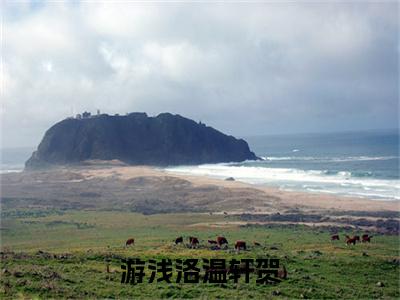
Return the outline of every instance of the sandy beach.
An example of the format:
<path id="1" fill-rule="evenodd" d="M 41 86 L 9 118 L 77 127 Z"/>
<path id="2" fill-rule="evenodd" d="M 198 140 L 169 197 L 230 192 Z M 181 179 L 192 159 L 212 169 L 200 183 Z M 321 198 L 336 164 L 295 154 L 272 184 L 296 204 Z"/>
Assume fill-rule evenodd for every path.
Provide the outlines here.
<path id="1" fill-rule="evenodd" d="M 80 171 L 86 178 L 117 176 L 125 180 L 145 176 L 163 177 L 167 175 L 176 177 L 191 182 L 194 186 L 211 185 L 232 189 L 244 188 L 262 191 L 268 199 L 275 198 L 276 209 L 283 208 L 289 209 L 292 208 L 299 208 L 311 210 L 340 210 L 363 211 L 378 211 L 382 210 L 389 211 L 400 211 L 400 203 L 397 201 L 391 201 L 373 200 L 361 198 L 348 197 L 314 193 L 283 191 L 277 188 L 271 187 L 261 187 L 237 181 L 229 181 L 202 176 L 183 175 L 179 173 L 168 172 L 162 169 L 145 166 L 118 166 L 107 168 Z M 262 208 L 259 208 L 258 213 L 263 213 Z"/>
<path id="2" fill-rule="evenodd" d="M 54 168 L 44 171 L 30 171 L 1 175 L 2 203 L 4 208 L 14 210 L 23 209 L 54 210 L 127 211 L 140 213 L 144 215 L 180 213 L 216 214 L 234 216 L 239 218 L 228 222 L 242 221 L 242 224 L 300 224 L 311 226 L 360 228 L 392 234 L 397 234 L 400 208 L 398 201 L 381 201 L 359 198 L 342 197 L 326 194 L 284 191 L 277 188 L 254 185 L 233 180 L 218 179 L 202 176 L 176 174 L 161 168 L 145 166 L 129 166 L 116 162 L 101 163 L 91 162 L 85 165 Z"/>

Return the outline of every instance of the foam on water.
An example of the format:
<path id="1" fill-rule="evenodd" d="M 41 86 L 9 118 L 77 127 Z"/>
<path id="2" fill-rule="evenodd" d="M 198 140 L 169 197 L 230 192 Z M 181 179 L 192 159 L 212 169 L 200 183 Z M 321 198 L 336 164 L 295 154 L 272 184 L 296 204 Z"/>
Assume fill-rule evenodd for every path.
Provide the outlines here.
<path id="1" fill-rule="evenodd" d="M 387 180 L 371 178 L 362 178 L 352 175 L 352 172 L 344 171 L 333 173 L 326 170 L 303 170 L 291 168 L 270 168 L 263 166 L 240 166 L 236 164 L 204 164 L 206 165 L 171 167 L 166 169 L 167 171 L 191 175 L 195 175 L 208 176 L 218 178 L 234 177 L 236 180 L 252 184 L 278 186 L 283 189 L 292 190 L 303 190 L 311 192 L 316 192 L 365 197 L 377 199 L 381 199 L 400 200 L 400 180 Z"/>
<path id="2" fill-rule="evenodd" d="M 373 156 L 373 157 L 369 156 L 339 157 L 322 157 L 294 156 L 286 156 L 272 157 L 262 156 L 261 158 L 265 161 L 290 161 L 294 160 L 301 161 L 317 161 L 336 162 L 340 162 L 363 161 L 386 160 L 396 159 L 398 157 L 394 156 L 376 156 L 378 157 Z"/>
<path id="3" fill-rule="evenodd" d="M 18 173 L 23 171 L 23 169 L 0 169 L 0 174 L 14 173 Z"/>

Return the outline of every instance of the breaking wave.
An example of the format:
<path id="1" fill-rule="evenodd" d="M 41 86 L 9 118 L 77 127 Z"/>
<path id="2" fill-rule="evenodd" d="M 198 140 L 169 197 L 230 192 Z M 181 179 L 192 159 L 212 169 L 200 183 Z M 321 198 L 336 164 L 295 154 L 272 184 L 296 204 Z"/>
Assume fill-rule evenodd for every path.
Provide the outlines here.
<path id="1" fill-rule="evenodd" d="M 272 156 L 270 157 L 262 156 L 264 157 L 260 157 L 265 161 L 309 161 L 332 162 L 340 162 L 363 161 L 386 160 L 396 159 L 398 157 L 394 156 L 360 156 L 338 157 L 323 157 L 301 156 L 280 156 L 276 157 Z"/>
<path id="2" fill-rule="evenodd" d="M 262 166 L 246 166 L 230 163 L 226 164 L 208 164 L 196 166 L 183 166 L 167 168 L 166 170 L 170 172 L 219 178 L 234 177 L 236 180 L 252 184 L 277 186 L 285 190 L 302 190 L 312 192 L 317 192 L 378 199 L 400 200 L 400 179 L 380 179 L 374 178 L 372 172 L 358 172 L 322 170 L 304 170 L 292 168 L 275 168 L 266 167 L 264 163 Z"/>

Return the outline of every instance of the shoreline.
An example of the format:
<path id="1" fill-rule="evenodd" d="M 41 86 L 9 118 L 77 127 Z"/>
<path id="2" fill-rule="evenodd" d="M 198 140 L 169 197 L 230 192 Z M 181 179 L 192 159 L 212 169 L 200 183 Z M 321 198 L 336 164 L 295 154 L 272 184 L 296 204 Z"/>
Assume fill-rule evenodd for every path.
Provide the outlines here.
<path id="1" fill-rule="evenodd" d="M 231 166 L 230 164 L 211 164 L 207 165 L 167 167 L 166 170 L 176 174 L 199 176 L 204 176 L 223 180 L 228 177 L 232 177 L 236 180 L 261 188 L 276 188 L 282 191 L 295 192 L 303 192 L 313 194 L 333 195 L 339 197 L 373 200 L 374 201 L 400 201 L 400 178 L 353 177 L 352 172 L 339 172 L 328 175 L 324 175 L 327 170 L 323 171 L 315 169 L 305 170 L 298 168 L 264 167 Z"/>
<path id="2" fill-rule="evenodd" d="M 329 213 L 329 211 L 362 211 L 367 212 L 381 211 L 400 212 L 400 200 L 383 200 L 323 193 L 303 191 L 291 191 L 283 190 L 275 186 L 266 186 L 253 184 L 240 181 L 228 181 L 224 179 L 203 175 L 196 175 L 170 171 L 163 168 L 152 166 L 128 166 L 117 161 L 105 162 L 93 161 L 87 164 L 78 166 L 62 166 L 52 169 L 37 171 L 25 171 L 10 173 L 1 173 L 0 176 L 5 177 L 10 176 L 23 177 L 27 174 L 54 172 L 71 172 L 76 173 L 86 180 L 98 178 L 112 178 L 121 179 L 127 181 L 134 178 L 143 177 L 171 177 L 190 182 L 196 188 L 201 188 L 205 186 L 212 186 L 240 193 L 243 199 L 247 198 L 255 201 L 250 201 L 247 209 L 245 209 L 246 204 L 239 205 L 237 201 L 232 203 L 232 213 L 245 213 L 258 214 L 276 212 L 287 210 L 310 212 Z M 224 200 L 224 210 L 230 209 L 229 199 L 223 192 L 221 196 Z M 161 182 L 153 182 L 153 186 L 163 186 Z M 52 181 L 50 176 L 48 180 Z M 205 197 L 208 197 L 205 192 Z"/>
<path id="3" fill-rule="evenodd" d="M 256 185 L 239 181 L 228 181 L 203 175 L 190 175 L 172 172 L 157 167 L 149 166 L 110 166 L 105 168 L 83 171 L 89 178 L 92 176 L 96 177 L 119 176 L 126 180 L 137 177 L 146 176 L 154 176 L 158 177 L 167 175 L 190 181 L 194 186 L 209 185 L 233 189 L 238 189 L 242 188 L 256 190 L 264 192 L 267 197 L 279 199 L 278 201 L 281 207 L 289 209 L 325 210 L 374 211 L 400 211 L 400 201 L 396 200 L 379 200 L 357 197 L 333 195 L 329 194 L 300 191 L 290 191 L 282 190 L 277 187 Z"/>
<path id="4" fill-rule="evenodd" d="M 140 167 L 147 167 L 179 177 L 195 177 L 199 178 L 203 177 L 223 181 L 228 177 L 233 177 L 235 181 L 260 190 L 272 190 L 280 192 L 297 193 L 304 193 L 310 195 L 333 196 L 339 198 L 363 200 L 370 200 L 378 202 L 400 202 L 400 180 L 396 178 L 389 179 L 381 178 L 367 178 L 366 181 L 357 177 L 344 179 L 352 179 L 349 181 L 337 182 L 338 179 L 324 176 L 319 180 L 307 177 L 303 178 L 282 177 L 278 167 L 276 173 L 274 168 L 265 168 L 270 171 L 264 177 L 259 174 L 254 177 L 245 176 L 240 172 L 234 170 L 231 172 L 213 172 L 217 170 L 202 168 L 207 165 L 191 166 L 160 166 L 144 165 Z M 47 170 L 61 168 L 96 168 L 123 167 L 132 168 L 141 166 L 129 165 L 118 160 L 103 161 L 101 160 L 87 160 L 80 164 L 60 166 L 43 170 Z M 0 175 L 14 174 L 26 171 L 24 168 L 12 168 L 0 170 Z M 197 167 L 200 168 L 191 171 L 190 169 Z M 383 184 L 383 190 L 379 187 Z M 338 187 L 339 184 L 345 188 Z"/>
<path id="5" fill-rule="evenodd" d="M 261 187 L 242 182 L 193 175 L 175 174 L 158 167 L 144 166 L 129 166 L 113 163 L 96 163 L 87 165 L 60 167 L 44 170 L 1 175 L 2 208 L 11 215 L 17 210 L 23 214 L 44 215 L 56 211 L 122 211 L 139 213 L 143 215 L 157 215 L 187 213 L 206 215 L 220 215 L 224 217 L 223 226 L 237 226 L 236 221 L 243 221 L 249 226 L 255 225 L 259 226 L 287 226 L 292 224 L 312 226 L 313 227 L 324 226 L 333 232 L 342 228 L 353 228 L 388 234 L 398 234 L 400 221 L 400 201 L 379 201 L 314 193 L 283 191 L 275 187 Z M 225 217 L 233 217 L 236 219 L 225 219 Z M 206 227 L 213 226 L 210 222 Z"/>
<path id="6" fill-rule="evenodd" d="M 374 198 L 366 196 L 358 196 L 354 195 L 337 193 L 333 192 L 313 191 L 297 189 L 289 189 L 281 188 L 280 186 L 272 184 L 256 184 L 243 181 L 239 179 L 235 179 L 234 181 L 259 189 L 276 190 L 281 192 L 296 193 L 303 193 L 313 195 L 328 195 L 340 198 L 358 199 L 365 200 L 369 200 L 379 202 L 399 202 L 400 204 L 400 199 L 392 198 L 386 198 L 382 197 Z M 199 174 L 197 175 L 179 172 L 164 170 L 166 172 L 170 174 L 177 175 L 187 176 L 192 177 L 203 177 L 224 181 L 226 180 L 220 176 L 211 176 Z"/>

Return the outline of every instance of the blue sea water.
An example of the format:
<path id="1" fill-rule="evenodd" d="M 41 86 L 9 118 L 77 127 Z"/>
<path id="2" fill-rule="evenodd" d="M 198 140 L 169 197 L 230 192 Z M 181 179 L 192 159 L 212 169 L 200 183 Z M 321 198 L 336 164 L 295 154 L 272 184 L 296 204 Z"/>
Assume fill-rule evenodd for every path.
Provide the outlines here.
<path id="1" fill-rule="evenodd" d="M 400 200 L 399 153 L 399 134 L 397 130 L 380 131 L 314 134 L 281 135 L 245 137 L 251 149 L 264 160 L 258 161 L 247 161 L 240 163 L 211 164 L 196 166 L 184 166 L 167 168 L 168 171 L 197 175 L 203 175 L 220 178 L 233 177 L 237 180 L 253 184 L 278 187 L 284 190 L 316 192 L 356 197 L 362 197 L 379 200 Z"/>

